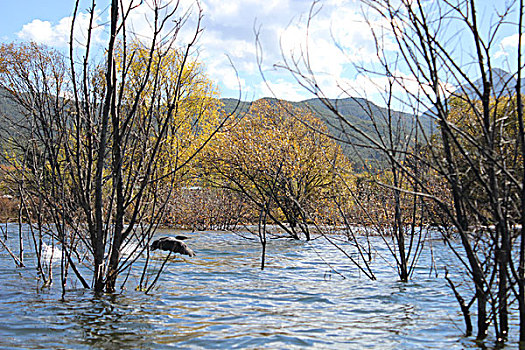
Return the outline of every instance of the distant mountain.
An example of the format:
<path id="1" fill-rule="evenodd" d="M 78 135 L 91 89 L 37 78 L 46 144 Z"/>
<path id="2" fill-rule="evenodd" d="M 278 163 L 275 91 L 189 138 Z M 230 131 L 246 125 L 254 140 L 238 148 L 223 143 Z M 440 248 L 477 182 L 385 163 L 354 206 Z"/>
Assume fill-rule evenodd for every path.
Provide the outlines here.
<path id="1" fill-rule="evenodd" d="M 510 96 L 515 94 L 516 90 L 517 80 L 514 75 L 502 69 L 496 68 L 492 68 L 492 94 L 497 97 L 502 96 Z M 480 97 L 476 93 L 475 89 L 478 89 L 482 94 L 483 90 L 483 83 L 482 78 L 478 78 L 473 84 L 476 88 L 469 86 L 465 85 L 459 88 L 455 91 L 453 95 L 463 95 L 467 94 L 471 99 L 476 99 Z M 525 92 L 525 78 L 522 78 L 521 83 L 521 88 L 522 92 Z"/>
<path id="2" fill-rule="evenodd" d="M 512 96 L 516 94 L 516 90 L 517 80 L 514 75 L 502 69 L 496 68 L 492 68 L 492 79 L 491 96 L 497 98 L 504 96 Z M 467 96 L 471 100 L 479 100 L 480 97 L 476 90 L 477 89 L 479 93 L 483 93 L 483 82 L 481 77 L 473 82 L 474 87 L 465 84 L 456 89 L 450 96 L 463 97 Z M 437 114 L 437 109 L 434 107 L 424 112 L 422 116 L 429 122 L 431 133 L 438 131 Z M 521 78 L 521 91 L 525 96 L 525 78 Z"/>
<path id="3" fill-rule="evenodd" d="M 7 115 L 20 114 L 19 109 L 15 102 L 10 99 L 8 90 L 5 89 L 0 87 L 0 117 L 3 115 Z"/>
<path id="4" fill-rule="evenodd" d="M 345 98 L 324 100 L 335 107 L 344 118 L 348 125 L 344 123 L 319 99 L 310 99 L 298 102 L 288 102 L 293 106 L 310 110 L 327 125 L 329 131 L 335 138 L 339 139 L 346 154 L 356 163 L 362 158 L 368 161 L 383 161 L 383 154 L 372 148 L 370 142 L 364 137 L 355 132 L 349 125 L 353 125 L 376 141 L 389 134 L 388 123 L 388 110 L 378 106 L 368 100 L 360 98 Z M 7 91 L 0 89 L 0 137 L 4 138 L 9 135 L 7 119 L 2 117 L 8 115 L 15 117 L 20 114 L 15 103 L 8 98 Z M 414 123 L 414 115 L 400 112 L 393 112 L 391 116 L 392 120 L 393 132 L 396 137 L 401 137 L 412 130 Z M 228 113 L 235 112 L 240 115 L 247 112 L 252 103 L 231 98 L 224 98 L 220 100 L 223 105 L 222 109 Z M 278 102 L 276 98 L 266 98 L 271 101 Z M 355 147 L 349 144 L 360 145 Z M 373 116 L 374 124 L 370 116 Z"/>
<path id="5" fill-rule="evenodd" d="M 393 111 L 389 117 L 387 109 L 378 106 L 372 102 L 362 98 L 352 98 L 320 100 L 315 98 L 297 102 L 286 101 L 295 107 L 307 109 L 311 111 L 327 125 L 329 131 L 341 144 L 346 154 L 357 164 L 363 159 L 369 162 L 384 162 L 384 155 L 374 148 L 368 137 L 375 140 L 384 139 L 390 133 L 388 125 L 390 124 L 394 139 L 401 137 L 412 131 L 414 126 L 414 116 L 407 113 Z M 228 113 L 232 113 L 237 105 L 236 113 L 242 114 L 248 111 L 251 103 L 234 99 L 220 99 L 224 105 L 223 110 Z M 325 105 L 332 105 L 345 120 L 344 122 Z M 354 130 L 350 125 L 363 132 L 368 136 L 365 137 Z M 266 98 L 264 100 L 277 101 L 273 98 Z"/>
<path id="6" fill-rule="evenodd" d="M 223 98 L 219 100 L 224 106 L 222 107 L 223 111 L 229 114 L 233 113 L 234 112 L 239 115 L 248 111 L 251 105 L 251 102 L 243 101 L 237 100 L 239 99 L 229 98 Z"/>
<path id="7" fill-rule="evenodd" d="M 4 144 L 6 139 L 14 136 L 12 131 L 14 126 L 12 121 L 17 121 L 22 119 L 22 113 L 20 108 L 9 96 L 9 92 L 6 90 L 0 87 L 0 151 L 4 152 L 3 151 Z M 9 118 L 5 117 L 9 115 Z M 18 129 L 15 131 L 19 131 Z"/>

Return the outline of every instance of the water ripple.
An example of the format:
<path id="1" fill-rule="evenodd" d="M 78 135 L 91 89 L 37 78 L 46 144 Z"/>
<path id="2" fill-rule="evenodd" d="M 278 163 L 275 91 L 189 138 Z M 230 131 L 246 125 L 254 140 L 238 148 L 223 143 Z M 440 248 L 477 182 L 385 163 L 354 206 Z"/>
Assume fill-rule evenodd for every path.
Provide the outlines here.
<path id="1" fill-rule="evenodd" d="M 260 270 L 260 248 L 256 240 L 250 241 L 231 234 L 208 232 L 191 234 L 188 243 L 198 254 L 193 258 L 173 257 L 152 296 L 134 290 L 139 277 L 132 275 L 127 290 L 121 295 L 94 296 L 90 291 L 71 289 L 61 301 L 59 287 L 55 285 L 45 290 L 39 290 L 35 272 L 30 268 L 16 269 L 5 252 L 0 251 L 0 320 L 0 349 L 24 348 L 31 349 L 56 348 L 97 349 L 395 349 L 462 349 L 476 344 L 462 337 L 462 319 L 453 296 L 442 277 L 429 277 L 430 254 L 425 250 L 412 282 L 400 283 L 394 270 L 377 257 L 373 263 L 379 281 L 369 281 L 336 249 L 321 238 L 310 243 L 286 240 L 270 241 L 265 271 Z M 439 264 L 453 258 L 442 249 L 434 251 L 433 259 Z M 164 259 L 164 253 L 157 251 L 152 260 L 153 268 L 158 268 Z M 388 257 L 388 253 L 377 242 L 375 254 Z M 345 275 L 345 280 L 334 273 L 325 261 Z M 177 233 L 164 231 L 163 235 Z"/>

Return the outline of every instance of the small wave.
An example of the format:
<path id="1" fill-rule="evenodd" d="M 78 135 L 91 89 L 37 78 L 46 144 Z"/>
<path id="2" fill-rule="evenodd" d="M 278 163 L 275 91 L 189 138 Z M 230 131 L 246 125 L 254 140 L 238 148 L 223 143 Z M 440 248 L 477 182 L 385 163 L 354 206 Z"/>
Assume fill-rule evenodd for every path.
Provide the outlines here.
<path id="1" fill-rule="evenodd" d="M 52 261 L 53 262 L 61 261 L 62 251 L 58 246 L 54 245 L 49 245 L 43 242 L 42 245 L 42 249 L 41 256 L 42 260 L 48 262 Z"/>

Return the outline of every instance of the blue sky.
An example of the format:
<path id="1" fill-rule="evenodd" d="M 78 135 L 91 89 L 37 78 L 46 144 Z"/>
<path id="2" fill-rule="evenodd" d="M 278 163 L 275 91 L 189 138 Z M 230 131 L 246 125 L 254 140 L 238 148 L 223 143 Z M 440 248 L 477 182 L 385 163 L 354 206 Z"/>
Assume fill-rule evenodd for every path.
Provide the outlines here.
<path id="1" fill-rule="evenodd" d="M 239 97 L 239 90 L 235 70 L 231 68 L 230 58 L 239 75 L 243 99 L 250 100 L 272 94 L 263 82 L 256 63 L 254 25 L 260 26 L 263 40 L 266 71 L 272 71 L 272 65 L 280 60 L 279 36 L 294 20 L 299 21 L 309 11 L 311 3 L 307 0 L 235 0 L 231 1 L 219 0 L 205 0 L 201 2 L 204 12 L 204 32 L 199 43 L 200 58 L 205 64 L 210 78 L 218 85 L 222 95 L 226 97 Z M 0 0 L 0 8 L 3 15 L 0 24 L 0 39 L 4 42 L 24 40 L 32 40 L 62 49 L 66 49 L 69 23 L 66 19 L 73 13 L 74 0 Z M 284 93 L 287 99 L 297 100 L 310 97 L 298 87 L 292 87 L 290 79 L 273 74 L 273 86 L 278 94 Z M 103 22 L 107 17 L 109 0 L 97 1 L 97 7 Z M 80 11 L 85 13 L 91 1 L 81 0 Z"/>
<path id="2" fill-rule="evenodd" d="M 72 9 L 71 1 L 57 0 L 47 1 L 49 0 L 26 0 L 20 1 L 0 0 L 0 9 L 3 14 L 0 26 L 0 38 L 4 41 L 10 41 L 18 39 L 16 33 L 20 31 L 24 25 L 35 19 L 40 19 L 55 22 L 71 13 Z"/>
<path id="3" fill-rule="evenodd" d="M 313 97 L 303 89 L 284 70 L 275 70 L 274 65 L 283 62 L 282 52 L 289 58 L 294 55 L 298 57 L 305 46 L 305 23 L 311 4 L 311 0 L 200 0 L 204 13 L 204 31 L 199 43 L 199 59 L 205 64 L 208 76 L 218 85 L 223 97 L 239 97 L 239 91 L 235 71 L 231 68 L 230 59 L 238 72 L 242 98 L 248 100 L 268 96 L 273 93 L 282 98 L 290 100 L 299 100 Z M 310 39 L 310 59 L 319 79 L 319 83 L 331 98 L 340 96 L 342 87 L 351 89 L 351 95 L 358 95 L 365 91 L 367 96 L 379 103 L 381 98 L 371 92 L 373 84 L 381 84 L 380 78 L 369 78 L 357 75 L 353 65 L 373 65 L 375 59 L 374 44 L 368 26 L 364 23 L 363 10 L 358 0 L 321 0 L 317 6 L 320 10 L 312 23 Z M 0 24 L 0 38 L 2 42 L 32 40 L 62 49 L 66 49 L 69 24 L 68 18 L 73 10 L 74 0 L 0 0 L 1 19 Z M 512 32 L 503 30 L 497 41 L 495 56 L 502 68 L 506 68 L 504 60 L 510 57 L 508 53 L 515 45 L 516 39 Z M 257 66 L 254 27 L 260 28 L 260 36 L 263 52 L 262 69 L 269 80 L 264 84 Z M 479 0 L 482 21 L 490 22 L 495 16 L 493 1 Z M 107 21 L 109 0 L 97 1 L 99 24 Z M 80 11 L 85 13 L 90 1 L 81 0 Z M 183 0 L 184 6 L 194 6 L 192 0 Z M 141 28 L 141 16 L 136 16 L 137 28 Z M 373 26 L 382 25 L 378 20 Z M 506 0 L 495 2 L 502 5 Z"/>

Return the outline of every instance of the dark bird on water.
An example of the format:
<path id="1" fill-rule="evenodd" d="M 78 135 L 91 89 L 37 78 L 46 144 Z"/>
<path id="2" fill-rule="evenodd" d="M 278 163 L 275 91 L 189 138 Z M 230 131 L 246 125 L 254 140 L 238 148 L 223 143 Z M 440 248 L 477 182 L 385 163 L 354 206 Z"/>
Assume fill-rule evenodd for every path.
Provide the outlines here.
<path id="1" fill-rule="evenodd" d="M 182 240 L 187 239 L 187 236 L 177 236 L 175 237 L 163 237 L 153 242 L 151 246 L 152 251 L 159 249 L 166 251 L 170 251 L 176 253 L 178 253 L 192 257 L 196 255 L 194 251 L 187 246 Z"/>

